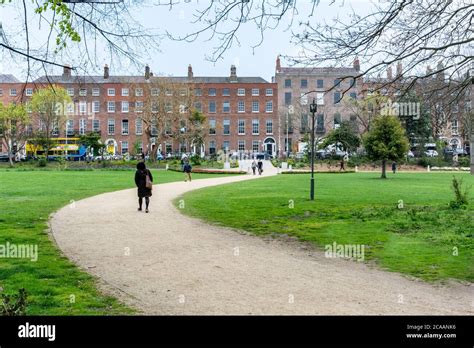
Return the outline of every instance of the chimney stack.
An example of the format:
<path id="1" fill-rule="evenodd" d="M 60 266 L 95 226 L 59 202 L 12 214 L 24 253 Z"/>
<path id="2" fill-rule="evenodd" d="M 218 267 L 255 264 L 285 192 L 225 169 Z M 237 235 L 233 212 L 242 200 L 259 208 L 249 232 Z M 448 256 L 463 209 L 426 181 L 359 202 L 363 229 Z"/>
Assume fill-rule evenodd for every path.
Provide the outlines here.
<path id="1" fill-rule="evenodd" d="M 356 71 L 360 71 L 360 62 L 358 58 L 359 57 L 356 57 L 353 63 L 353 67 Z"/>
<path id="2" fill-rule="evenodd" d="M 63 67 L 63 77 L 71 77 L 71 66 L 67 64 Z"/>
<path id="3" fill-rule="evenodd" d="M 399 62 L 398 61 L 396 70 L 397 76 L 398 77 L 400 77 L 402 74 L 402 64 L 403 63 Z"/>
<path id="4" fill-rule="evenodd" d="M 145 71 L 145 78 L 147 81 L 150 77 L 150 67 L 147 65 L 146 64 Z"/>
<path id="5" fill-rule="evenodd" d="M 277 56 L 276 65 L 276 72 L 281 72 L 281 68 L 280 55 Z"/>
<path id="6" fill-rule="evenodd" d="M 444 66 L 441 60 L 437 65 L 437 76 L 440 80 L 444 81 L 445 76 L 444 71 Z"/>
<path id="7" fill-rule="evenodd" d="M 188 67 L 188 79 L 192 79 L 193 77 L 193 70 L 191 64 L 189 64 Z"/>
<path id="8" fill-rule="evenodd" d="M 388 80 L 392 80 L 393 78 L 392 68 L 390 65 L 387 69 L 387 78 Z"/>
<path id="9" fill-rule="evenodd" d="M 109 68 L 107 64 L 105 64 L 104 69 L 104 79 L 108 79 L 109 77 Z"/>
<path id="10" fill-rule="evenodd" d="M 236 69 L 235 65 L 231 65 L 231 71 L 230 78 L 232 81 L 236 81 L 237 80 Z"/>

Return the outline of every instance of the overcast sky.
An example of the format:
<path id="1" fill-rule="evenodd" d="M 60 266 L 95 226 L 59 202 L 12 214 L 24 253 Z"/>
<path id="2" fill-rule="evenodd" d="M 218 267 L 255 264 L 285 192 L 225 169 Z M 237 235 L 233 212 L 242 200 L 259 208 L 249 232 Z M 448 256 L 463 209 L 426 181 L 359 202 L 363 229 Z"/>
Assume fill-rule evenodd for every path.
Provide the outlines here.
<path id="1" fill-rule="evenodd" d="M 237 65 L 237 76 L 260 76 L 270 81 L 275 71 L 275 61 L 278 54 L 296 55 L 301 49 L 290 44 L 291 32 L 284 23 L 274 30 L 267 32 L 263 44 L 253 50 L 252 46 L 258 42 L 258 33 L 252 23 L 243 25 L 239 33 L 240 47 L 235 46 L 227 51 L 222 59 L 215 63 L 205 60 L 206 55 L 210 54 L 218 42 L 214 40 L 207 41 L 209 35 L 205 34 L 192 43 L 182 42 L 165 39 L 161 41 L 160 47 L 149 57 L 143 59 L 156 74 L 162 74 L 178 76 L 186 75 L 188 63 L 193 65 L 194 76 L 227 76 L 230 72 L 230 65 Z M 167 7 L 155 6 L 150 3 L 134 11 L 134 18 L 147 28 L 155 28 L 161 32 L 167 31 L 178 34 L 193 32 L 199 28 L 196 24 L 191 24 L 196 8 L 202 7 L 207 2 L 202 0 L 186 0 L 191 3 L 181 0 L 182 5 L 178 5 L 170 13 Z M 330 5 L 330 0 L 321 0 L 315 14 L 311 19 L 312 24 L 323 20 L 329 21 L 336 16 L 344 18 L 354 9 L 358 13 L 367 13 L 373 5 L 371 1 L 365 0 L 350 0 L 340 1 Z M 20 12 L 11 6 L 0 7 L 0 19 L 7 34 L 13 36 L 21 30 L 18 26 Z M 23 78 L 26 63 L 20 59 L 13 60 L 4 52 L 0 52 L 0 73 L 12 73 L 19 78 Z M 102 74 L 103 63 L 109 63 L 111 75 L 128 74 L 138 74 L 135 67 L 116 66 L 105 57 L 98 57 L 98 63 L 86 69 L 91 74 Z M 44 24 L 39 29 L 38 20 L 30 22 L 31 41 L 36 42 L 44 42 L 47 28 Z M 307 18 L 310 8 L 311 0 L 298 2 L 301 18 Z M 60 73 L 62 68 L 55 68 L 51 73 Z M 71 46 L 71 55 L 77 54 Z"/>

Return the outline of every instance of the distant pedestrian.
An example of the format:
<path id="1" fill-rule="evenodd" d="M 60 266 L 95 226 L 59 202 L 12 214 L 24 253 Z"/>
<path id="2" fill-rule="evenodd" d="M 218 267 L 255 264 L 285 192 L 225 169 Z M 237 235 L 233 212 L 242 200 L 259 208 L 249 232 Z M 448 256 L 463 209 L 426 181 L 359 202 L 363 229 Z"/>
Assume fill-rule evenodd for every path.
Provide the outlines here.
<path id="1" fill-rule="evenodd" d="M 138 189 L 139 205 L 138 211 L 142 211 L 143 198 L 145 198 L 146 206 L 146 213 L 149 213 L 149 208 L 150 198 L 152 195 L 152 191 L 153 177 L 150 171 L 146 167 L 145 162 L 139 162 L 137 165 L 137 170 L 135 174 L 135 182 Z"/>
<path id="2" fill-rule="evenodd" d="M 183 166 L 183 171 L 185 175 L 185 181 L 186 183 L 189 178 L 190 183 L 192 179 L 191 177 L 192 167 L 188 160 L 187 162 L 186 159 Z"/>
<path id="3" fill-rule="evenodd" d="M 257 164 L 255 160 L 254 159 L 251 165 L 252 171 L 253 171 L 253 175 L 254 175 L 256 174 Z"/>
<path id="4" fill-rule="evenodd" d="M 397 164 L 394 160 L 392 163 L 392 170 L 393 174 L 395 174 L 397 169 Z"/>
<path id="5" fill-rule="evenodd" d="M 340 167 L 339 171 L 342 172 L 340 171 L 345 171 L 345 161 L 343 157 L 340 162 Z"/>
<path id="6" fill-rule="evenodd" d="M 263 171 L 263 164 L 262 160 L 259 160 L 257 164 L 259 175 L 261 175 Z"/>

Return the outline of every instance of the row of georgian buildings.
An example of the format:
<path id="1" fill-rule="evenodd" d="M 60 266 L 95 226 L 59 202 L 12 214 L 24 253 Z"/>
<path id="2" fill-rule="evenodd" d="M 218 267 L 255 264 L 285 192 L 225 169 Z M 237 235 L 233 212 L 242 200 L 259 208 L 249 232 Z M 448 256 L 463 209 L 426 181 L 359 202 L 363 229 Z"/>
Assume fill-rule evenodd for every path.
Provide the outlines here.
<path id="1" fill-rule="evenodd" d="M 0 102 L 7 104 L 11 102 L 28 103 L 36 89 L 52 84 L 63 86 L 74 103 L 74 110 L 68 113 L 64 127 L 57 129 L 53 135 L 57 137 L 72 137 L 93 132 L 98 132 L 109 153 L 120 154 L 139 152 L 147 153 L 155 145 L 162 154 L 175 154 L 192 152 L 210 155 L 221 150 L 236 152 L 266 152 L 276 157 L 300 151 L 311 127 L 311 117 L 308 106 L 314 99 L 318 106 L 315 121 L 315 131 L 317 139 L 323 138 L 326 133 L 339 126 L 343 120 L 351 121 L 359 131 L 363 131 L 357 116 L 347 99 L 360 100 L 377 90 L 384 95 L 396 97 L 396 89 L 379 88 L 387 81 L 393 78 L 391 68 L 387 69 L 387 78 L 366 79 L 354 78 L 360 74 L 360 64 L 356 58 L 352 67 L 340 68 L 311 68 L 281 67 L 280 58 L 276 59 L 275 75 L 270 82 L 260 77 L 238 77 L 236 67 L 232 65 L 229 76 L 195 76 L 190 64 L 186 76 L 165 78 L 173 82 L 193 89 L 193 105 L 206 116 L 204 145 L 200 150 L 187 141 L 164 137 L 150 138 L 146 136 L 140 107 L 154 89 L 155 82 L 163 77 L 154 76 L 147 66 L 142 76 L 117 76 L 112 74 L 106 65 L 101 76 L 74 76 L 70 68 L 64 68 L 61 75 L 41 77 L 31 83 L 23 83 L 11 75 L 0 75 Z M 454 147 L 469 148 L 468 136 L 462 130 L 462 123 L 457 117 L 461 110 L 470 112 L 473 94 L 470 87 L 461 104 L 452 110 L 438 136 Z M 40 127 L 39 122 L 33 117 L 33 130 Z M 397 77 L 403 74 L 401 65 L 397 65 Z M 5 152 L 5 144 L 0 143 L 0 153 Z"/>

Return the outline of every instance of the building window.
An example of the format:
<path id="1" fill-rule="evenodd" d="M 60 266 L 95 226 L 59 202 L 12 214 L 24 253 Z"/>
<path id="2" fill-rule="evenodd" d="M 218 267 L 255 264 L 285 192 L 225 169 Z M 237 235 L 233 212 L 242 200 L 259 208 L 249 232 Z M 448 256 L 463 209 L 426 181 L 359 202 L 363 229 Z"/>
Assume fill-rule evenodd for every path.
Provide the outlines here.
<path id="1" fill-rule="evenodd" d="M 209 122 L 209 134 L 211 135 L 215 135 L 216 133 L 216 120 L 214 119 L 210 119 Z"/>
<path id="2" fill-rule="evenodd" d="M 0 89 L 0 96 L 3 96 L 3 89 Z"/>
<path id="3" fill-rule="evenodd" d="M 179 90 L 180 96 L 186 96 L 188 93 L 186 88 L 182 88 Z"/>
<path id="4" fill-rule="evenodd" d="M 92 88 L 92 96 L 99 96 L 100 94 L 100 89 L 98 88 Z"/>
<path id="5" fill-rule="evenodd" d="M 151 96 L 159 96 L 159 89 L 157 88 L 152 88 L 151 91 Z"/>
<path id="6" fill-rule="evenodd" d="M 109 113 L 111 113 L 115 112 L 115 102 L 113 101 L 108 101 L 107 105 L 107 109 Z"/>
<path id="7" fill-rule="evenodd" d="M 51 134 L 53 136 L 58 136 L 59 134 L 59 125 L 58 121 L 54 121 L 52 125 L 52 129 Z"/>
<path id="8" fill-rule="evenodd" d="M 338 113 L 337 112 L 334 116 L 334 129 L 336 129 L 340 127 L 341 123 L 341 115 Z"/>
<path id="9" fill-rule="evenodd" d="M 128 135 L 129 133 L 129 124 L 128 120 L 122 120 L 122 135 Z"/>
<path id="10" fill-rule="evenodd" d="M 181 142 L 180 143 L 180 153 L 186 153 L 187 151 L 187 145 L 185 141 Z"/>
<path id="11" fill-rule="evenodd" d="M 238 134 L 241 135 L 245 135 L 245 120 L 241 119 L 239 120 L 238 121 Z"/>
<path id="12" fill-rule="evenodd" d="M 127 88 L 122 88 L 122 92 L 121 90 L 122 96 L 129 96 L 129 89 Z"/>
<path id="13" fill-rule="evenodd" d="M 339 92 L 334 92 L 334 104 L 338 104 L 341 100 L 341 93 Z"/>
<path id="14" fill-rule="evenodd" d="M 135 131 L 136 135 L 142 135 L 143 133 L 143 123 L 142 119 L 138 118 L 137 117 L 135 124 Z"/>
<path id="15" fill-rule="evenodd" d="M 173 150 L 172 144 L 171 143 L 167 143 L 166 142 L 165 147 L 166 154 L 172 154 Z"/>
<path id="16" fill-rule="evenodd" d="M 74 120 L 70 120 L 69 118 L 66 123 L 66 135 L 69 136 L 70 136 L 74 135 Z"/>
<path id="17" fill-rule="evenodd" d="M 285 80 L 284 84 L 285 88 L 291 88 L 291 79 L 285 79 Z"/>
<path id="18" fill-rule="evenodd" d="M 267 90 L 266 88 L 266 96 L 273 96 L 273 90 L 272 88 L 268 88 Z"/>
<path id="19" fill-rule="evenodd" d="M 259 152 L 259 141 L 257 140 L 253 140 L 252 143 L 252 151 L 255 152 Z"/>
<path id="20" fill-rule="evenodd" d="M 223 88 L 222 93 L 223 96 L 230 96 L 230 89 L 228 88 Z"/>
<path id="21" fill-rule="evenodd" d="M 195 88 L 194 91 L 195 96 L 202 96 L 202 89 L 200 88 Z"/>
<path id="22" fill-rule="evenodd" d="M 211 140 L 209 143 L 209 154 L 212 155 L 216 153 L 216 142 L 215 140 Z"/>
<path id="23" fill-rule="evenodd" d="M 216 89 L 214 88 L 209 88 L 208 91 L 208 95 L 211 96 L 216 96 Z"/>
<path id="24" fill-rule="evenodd" d="M 197 111 L 202 112 L 202 103 L 200 102 L 195 102 L 194 105 L 194 107 Z"/>
<path id="25" fill-rule="evenodd" d="M 301 115 L 301 120 L 300 131 L 301 133 L 305 133 L 309 131 L 309 123 L 308 114 L 305 113 Z"/>
<path id="26" fill-rule="evenodd" d="M 165 105 L 165 112 L 168 113 L 172 113 L 173 109 L 173 106 L 171 102 L 166 102 Z M 152 109 L 157 106 L 152 105 Z"/>
<path id="27" fill-rule="evenodd" d="M 128 145 L 128 141 L 122 141 L 121 144 L 121 154 L 124 155 L 128 153 L 129 151 Z"/>
<path id="28" fill-rule="evenodd" d="M 115 96 L 115 88 L 108 88 L 108 96 Z"/>
<path id="29" fill-rule="evenodd" d="M 139 141 L 137 145 L 138 145 L 137 147 L 138 153 L 143 153 L 143 142 L 141 141 Z"/>
<path id="30" fill-rule="evenodd" d="M 216 102 L 214 101 L 210 101 L 209 104 L 209 113 L 216 113 Z"/>
<path id="31" fill-rule="evenodd" d="M 67 88 L 67 95 L 70 96 L 74 96 L 74 88 Z"/>
<path id="32" fill-rule="evenodd" d="M 324 94 L 325 93 L 319 92 L 317 93 L 316 94 L 316 101 L 317 105 L 324 105 Z"/>
<path id="33" fill-rule="evenodd" d="M 350 98 L 355 99 L 357 99 L 357 93 L 355 92 L 350 92 Z"/>
<path id="34" fill-rule="evenodd" d="M 223 112 L 225 113 L 229 113 L 230 111 L 230 102 L 228 101 L 224 101 L 223 104 Z"/>
<path id="35" fill-rule="evenodd" d="M 305 90 L 308 86 L 308 80 L 306 79 L 302 79 L 301 82 L 300 88 L 301 86 L 301 88 L 305 88 Z"/>
<path id="36" fill-rule="evenodd" d="M 285 92 L 285 105 L 291 105 L 292 101 L 292 93 L 290 92 Z"/>
<path id="37" fill-rule="evenodd" d="M 225 119 L 224 121 L 223 119 L 223 134 L 226 135 L 230 135 L 230 121 L 229 119 Z"/>
<path id="38" fill-rule="evenodd" d="M 273 101 L 267 101 L 265 107 L 265 112 L 269 113 L 273 112 Z"/>
<path id="39" fill-rule="evenodd" d="M 254 113 L 258 113 L 259 111 L 259 101 L 252 101 L 252 112 Z"/>
<path id="40" fill-rule="evenodd" d="M 252 122 L 252 135 L 259 135 L 259 120 L 257 119 L 253 119 Z"/>
<path id="41" fill-rule="evenodd" d="M 334 86 L 337 87 L 340 85 L 341 81 L 340 79 L 335 79 L 334 82 Z"/>
<path id="42" fill-rule="evenodd" d="M 230 142 L 228 141 L 224 141 L 223 144 L 223 149 L 227 151 L 230 150 Z"/>
<path id="43" fill-rule="evenodd" d="M 245 96 L 245 88 L 238 88 L 237 93 L 238 96 Z"/>
<path id="44" fill-rule="evenodd" d="M 143 111 L 144 102 L 142 101 L 136 101 L 135 104 L 135 111 L 138 113 L 144 112 Z"/>
<path id="45" fill-rule="evenodd" d="M 322 114 L 318 114 L 317 117 L 316 132 L 320 133 L 324 133 L 325 132 L 324 121 L 324 115 Z"/>
<path id="46" fill-rule="evenodd" d="M 79 128 L 79 133 L 80 135 L 84 135 L 86 132 L 86 119 L 80 119 Z"/>
<path id="47" fill-rule="evenodd" d="M 245 151 L 245 140 L 239 140 L 238 143 L 238 151 L 242 151 L 241 152 Z"/>
<path id="48" fill-rule="evenodd" d="M 121 104 L 121 108 L 123 113 L 128 113 L 129 111 L 129 102 L 127 101 L 122 101 Z"/>
<path id="49" fill-rule="evenodd" d="M 33 94 L 33 88 L 26 88 L 25 92 L 26 96 L 32 96 Z"/>
<path id="50" fill-rule="evenodd" d="M 324 88 L 324 80 L 322 79 L 317 79 L 317 88 Z"/>
<path id="51" fill-rule="evenodd" d="M 100 120 L 94 119 L 92 123 L 93 123 L 93 132 L 97 133 L 100 132 Z"/>
<path id="52" fill-rule="evenodd" d="M 143 88 L 136 88 L 135 91 L 135 96 L 140 97 L 138 96 L 143 96 Z"/>
<path id="53" fill-rule="evenodd" d="M 93 112 L 95 113 L 99 113 L 100 111 L 100 101 L 96 100 L 97 101 L 93 101 Z"/>
<path id="54" fill-rule="evenodd" d="M 271 119 L 267 119 L 266 122 L 266 134 L 273 134 L 273 120 Z"/>
<path id="55" fill-rule="evenodd" d="M 108 119 L 108 135 L 114 135 L 115 133 L 115 120 L 113 119 Z"/>
<path id="56" fill-rule="evenodd" d="M 68 114 L 73 114 L 75 110 L 75 108 L 74 103 L 70 102 L 71 103 L 67 103 L 66 108 Z"/>
<path id="57" fill-rule="evenodd" d="M 79 101 L 79 113 L 81 114 L 85 114 L 87 110 L 87 103 L 85 101 L 81 101 L 80 103 Z"/>
<path id="58" fill-rule="evenodd" d="M 308 103 L 308 95 L 304 93 L 301 93 L 300 100 L 300 104 L 303 105 L 307 105 Z"/>
<path id="59" fill-rule="evenodd" d="M 79 96 L 87 96 L 87 89 L 85 88 L 80 88 L 79 91 Z"/>
<path id="60" fill-rule="evenodd" d="M 244 100 L 239 100 L 238 103 L 238 113 L 242 113 L 245 112 L 245 104 Z"/>
<path id="61" fill-rule="evenodd" d="M 460 134 L 457 132 L 459 131 L 458 126 L 458 121 L 457 119 L 453 119 L 451 123 L 451 129 L 452 135 L 456 135 Z"/>
<path id="62" fill-rule="evenodd" d="M 259 89 L 257 88 L 252 88 L 252 96 L 259 96 Z"/>

